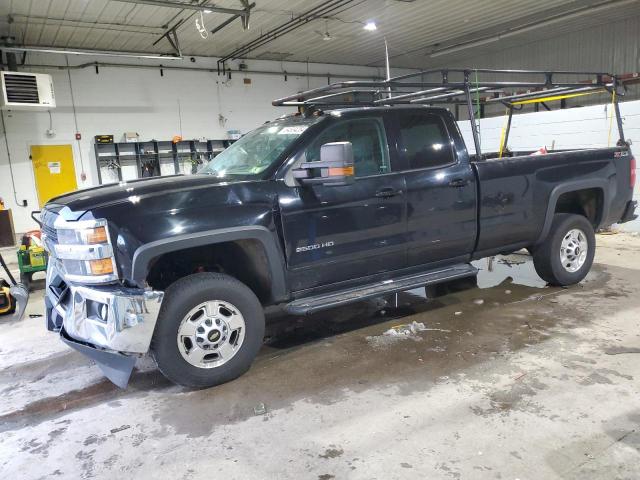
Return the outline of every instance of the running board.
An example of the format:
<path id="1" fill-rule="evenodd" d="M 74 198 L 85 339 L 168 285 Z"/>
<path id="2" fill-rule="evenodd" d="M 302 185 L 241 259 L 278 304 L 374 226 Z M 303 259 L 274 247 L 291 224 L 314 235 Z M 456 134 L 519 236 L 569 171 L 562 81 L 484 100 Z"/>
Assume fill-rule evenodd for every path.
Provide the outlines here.
<path id="1" fill-rule="evenodd" d="M 407 290 L 423 286 L 440 283 L 461 278 L 477 275 L 478 269 L 469 264 L 461 264 L 449 268 L 417 274 L 403 276 L 374 283 L 350 288 L 336 292 L 298 299 L 286 304 L 285 309 L 288 313 L 296 315 L 307 315 L 322 310 L 360 301 L 364 299 Z"/>

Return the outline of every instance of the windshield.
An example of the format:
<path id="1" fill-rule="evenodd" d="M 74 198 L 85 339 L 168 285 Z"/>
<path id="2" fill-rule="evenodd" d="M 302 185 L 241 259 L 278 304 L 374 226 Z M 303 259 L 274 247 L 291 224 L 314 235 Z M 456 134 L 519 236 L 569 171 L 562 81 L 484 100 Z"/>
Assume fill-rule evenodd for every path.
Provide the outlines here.
<path id="1" fill-rule="evenodd" d="M 220 177 L 233 176 L 244 176 L 249 177 L 258 176 L 274 163 L 287 148 L 310 126 L 319 120 L 316 118 L 308 118 L 294 117 L 268 123 L 248 133 L 218 155 L 197 173 L 213 175 Z"/>

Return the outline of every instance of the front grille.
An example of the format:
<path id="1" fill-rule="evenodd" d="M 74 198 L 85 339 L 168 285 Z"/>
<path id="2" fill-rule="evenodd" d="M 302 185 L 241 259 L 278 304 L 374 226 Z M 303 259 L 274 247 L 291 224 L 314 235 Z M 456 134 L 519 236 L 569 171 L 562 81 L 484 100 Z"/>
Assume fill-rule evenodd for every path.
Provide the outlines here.
<path id="1" fill-rule="evenodd" d="M 46 249 L 50 254 L 53 253 L 53 249 L 58 241 L 57 232 L 54 226 L 56 220 L 58 216 L 58 213 L 49 209 L 45 207 L 42 211 L 40 217 L 42 225 L 41 230 L 44 236 L 44 240 L 43 242 Z"/>
<path id="2" fill-rule="evenodd" d="M 39 104 L 39 97 L 36 77 L 32 75 L 5 74 L 4 79 L 7 101 L 14 103 L 22 103 Z"/>
<path id="3" fill-rule="evenodd" d="M 71 294 L 67 284 L 54 264 L 50 264 L 48 268 L 52 269 L 47 276 L 47 283 L 45 295 L 45 306 L 48 330 L 53 331 L 59 331 L 62 326 L 65 314 L 71 302 Z"/>
<path id="4" fill-rule="evenodd" d="M 57 233 L 56 229 L 49 225 L 43 224 L 42 231 L 46 236 L 53 244 L 57 243 Z"/>

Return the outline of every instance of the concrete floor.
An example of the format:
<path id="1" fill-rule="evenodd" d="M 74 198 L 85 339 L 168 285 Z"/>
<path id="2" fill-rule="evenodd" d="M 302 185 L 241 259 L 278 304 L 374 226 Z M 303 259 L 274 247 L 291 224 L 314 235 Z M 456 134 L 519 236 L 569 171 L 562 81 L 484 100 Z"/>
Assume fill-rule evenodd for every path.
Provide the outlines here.
<path id="1" fill-rule="evenodd" d="M 383 313 L 373 302 L 332 311 L 306 319 L 272 317 L 264 349 L 248 374 L 224 386 L 192 392 L 167 383 L 149 361 L 141 361 L 128 390 L 120 390 L 102 378 L 97 367 L 47 333 L 40 317 L 12 324 L 0 319 L 0 478 L 80 478 L 263 479 L 267 478 L 354 479 L 635 479 L 640 478 L 640 251 L 640 237 L 635 234 L 599 235 L 596 265 L 584 283 L 568 289 L 548 288 L 537 278 L 526 255 L 497 256 L 489 273 L 487 260 L 480 262 L 479 287 L 454 292 L 429 302 L 417 295 L 401 294 L 398 308 L 388 306 Z M 402 338 L 383 335 L 390 327 L 415 321 L 424 323 L 426 330 Z M 42 292 L 34 293 L 27 313 L 38 314 L 42 307 Z"/>

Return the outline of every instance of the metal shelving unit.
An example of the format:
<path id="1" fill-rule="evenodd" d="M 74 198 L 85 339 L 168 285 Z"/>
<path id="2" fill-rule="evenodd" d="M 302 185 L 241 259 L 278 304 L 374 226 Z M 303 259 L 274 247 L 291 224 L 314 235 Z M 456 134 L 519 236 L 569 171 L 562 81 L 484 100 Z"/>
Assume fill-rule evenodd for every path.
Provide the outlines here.
<path id="1" fill-rule="evenodd" d="M 221 140 L 187 140 L 176 143 L 169 141 L 159 141 L 155 140 L 136 142 L 101 143 L 94 144 L 98 177 L 100 184 L 166 175 L 183 174 L 192 174 L 234 142 L 234 140 L 225 139 Z"/>

